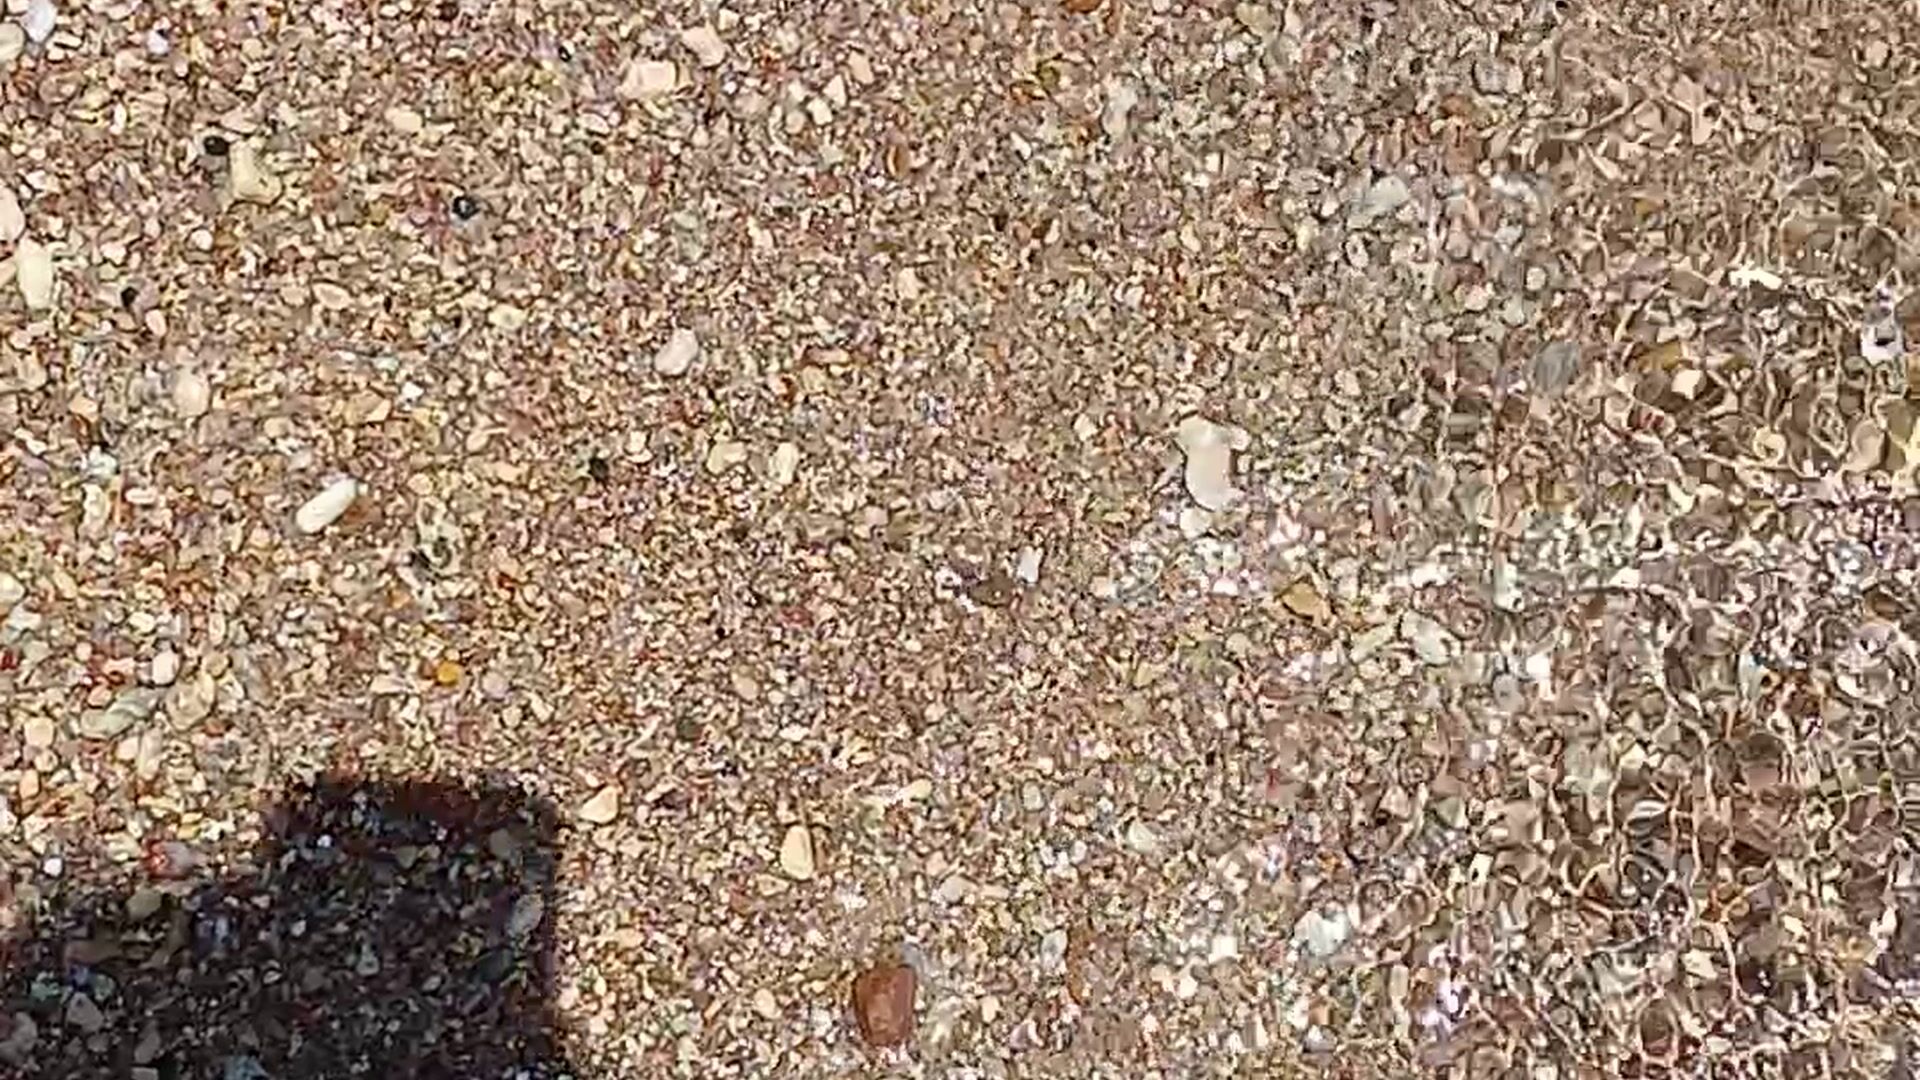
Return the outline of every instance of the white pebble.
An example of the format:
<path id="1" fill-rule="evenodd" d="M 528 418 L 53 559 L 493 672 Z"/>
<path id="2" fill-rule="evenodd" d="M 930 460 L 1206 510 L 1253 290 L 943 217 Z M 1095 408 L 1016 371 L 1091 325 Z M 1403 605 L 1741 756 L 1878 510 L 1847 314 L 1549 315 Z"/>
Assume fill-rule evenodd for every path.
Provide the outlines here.
<path id="1" fill-rule="evenodd" d="M 669 339 L 653 356 L 652 365 L 656 373 L 670 377 L 676 377 L 686 373 L 700 353 L 700 345 L 697 337 L 692 330 L 684 327 L 675 329 Z"/>
<path id="2" fill-rule="evenodd" d="M 206 377 L 195 371 L 183 371 L 176 375 L 171 388 L 171 398 L 177 417 L 188 420 L 196 419 L 206 414 L 211 405 L 211 387 Z"/>
<path id="3" fill-rule="evenodd" d="M 180 656 L 172 650 L 162 650 L 153 657 L 150 663 L 149 680 L 153 686 L 171 686 L 177 678 L 180 667 Z"/>
<path id="4" fill-rule="evenodd" d="M 57 20 L 56 10 L 52 0 L 31 0 L 21 18 L 21 25 L 27 37 L 35 44 L 44 44 L 53 34 Z"/>
<path id="5" fill-rule="evenodd" d="M 623 98 L 634 100 L 652 100 L 670 95 L 677 85 L 678 75 L 676 66 L 671 61 L 645 60 L 636 60 L 628 64 L 616 93 Z"/>
<path id="6" fill-rule="evenodd" d="M 1126 843 L 1131 849 L 1142 854 L 1151 855 L 1159 853 L 1163 844 L 1158 834 L 1149 824 L 1137 819 L 1130 823 L 1126 831 Z"/>
<path id="7" fill-rule="evenodd" d="M 1040 548 L 1029 546 L 1021 550 L 1016 564 L 1015 577 L 1029 586 L 1037 585 L 1044 555 Z"/>
<path id="8" fill-rule="evenodd" d="M 1412 645 L 1414 652 L 1424 663 L 1434 666 L 1445 665 L 1450 661 L 1457 647 L 1457 641 L 1451 633 L 1434 620 L 1418 612 L 1408 611 L 1403 616 L 1400 628 L 1401 637 Z"/>
<path id="9" fill-rule="evenodd" d="M 796 444 L 789 442 L 781 442 L 770 455 L 768 463 L 768 476 L 771 483 L 778 488 L 784 488 L 794 480 L 800 458 L 800 452 Z"/>
<path id="10" fill-rule="evenodd" d="M 5 614 L 26 597 L 26 587 L 22 581 L 10 573 L 0 570 L 0 614 Z"/>
<path id="11" fill-rule="evenodd" d="M 1209 511 L 1227 510 L 1240 501 L 1244 494 L 1232 484 L 1233 452 L 1244 450 L 1251 445 L 1251 436 L 1239 428 L 1218 424 L 1198 416 L 1190 416 L 1179 425 L 1174 437 L 1186 460 L 1184 479 L 1189 493 L 1199 506 Z"/>
<path id="12" fill-rule="evenodd" d="M 724 61 L 727 54 L 727 47 L 714 29 L 705 25 L 681 30 L 680 41 L 688 50 L 694 54 L 701 67 L 708 68 L 716 67 Z"/>
<path id="13" fill-rule="evenodd" d="M 1339 951 L 1350 935 L 1352 927 L 1345 911 L 1336 909 L 1324 915 L 1320 910 L 1310 910 L 1296 922 L 1293 937 L 1314 957 L 1324 959 Z"/>
<path id="14" fill-rule="evenodd" d="M 388 125 L 401 134 L 411 136 L 420 134 L 424 127 L 424 118 L 418 111 L 405 105 L 394 105 L 385 110 L 384 118 Z"/>
<path id="15" fill-rule="evenodd" d="M 34 715 L 27 718 L 22 725 L 21 734 L 24 744 L 31 750 L 43 750 L 52 747 L 57 734 L 52 720 L 43 716 Z"/>
<path id="16" fill-rule="evenodd" d="M 51 254 L 45 246 L 30 238 L 21 238 L 15 248 L 16 282 L 26 306 L 31 310 L 46 310 L 53 306 L 55 275 Z"/>
<path id="17" fill-rule="evenodd" d="M 816 875 L 816 865 L 810 832 L 805 826 L 796 824 L 786 830 L 779 852 L 779 866 L 786 875 L 795 880 L 810 880 Z"/>
<path id="18" fill-rule="evenodd" d="M 590 824 L 604 825 L 612 822 L 618 817 L 621 791 L 618 785 L 607 785 L 601 789 L 578 808 L 576 812 L 579 817 Z"/>
<path id="19" fill-rule="evenodd" d="M 228 161 L 230 191 L 235 200 L 265 205 L 276 201 L 283 190 L 280 181 L 265 168 L 252 144 L 244 140 L 235 140 L 230 145 Z"/>
<path id="20" fill-rule="evenodd" d="M 25 220 L 23 212 L 13 188 L 8 184 L 0 183 L 0 242 L 10 243 L 19 239 L 25 232 Z"/>
<path id="21" fill-rule="evenodd" d="M 167 56 L 171 49 L 171 43 L 162 29 L 156 27 L 149 30 L 145 37 L 144 44 L 149 55 L 155 58 L 161 58 Z"/>
<path id="22" fill-rule="evenodd" d="M 704 464 L 707 471 L 713 475 L 720 475 L 747 460 L 749 451 L 743 443 L 727 440 L 722 440 L 713 444 L 706 457 Z"/>
<path id="23" fill-rule="evenodd" d="M 356 499 L 360 490 L 358 482 L 351 478 L 344 478 L 333 483 L 311 498 L 299 508 L 295 516 L 296 527 L 303 533 L 309 535 L 317 534 L 339 519 Z"/>
<path id="24" fill-rule="evenodd" d="M 1110 139 L 1119 140 L 1127 134 L 1130 126 L 1130 113 L 1139 102 L 1139 94 L 1130 83 L 1122 81 L 1109 81 L 1107 88 L 1107 98 L 1101 121 L 1103 129 Z"/>

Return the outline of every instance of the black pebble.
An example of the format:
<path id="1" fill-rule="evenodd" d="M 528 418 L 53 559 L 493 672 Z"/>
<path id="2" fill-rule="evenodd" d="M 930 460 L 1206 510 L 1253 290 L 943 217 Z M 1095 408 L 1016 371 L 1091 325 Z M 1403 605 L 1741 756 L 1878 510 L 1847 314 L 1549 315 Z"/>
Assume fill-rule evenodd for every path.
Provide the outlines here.
<path id="1" fill-rule="evenodd" d="M 479 203 L 471 196 L 464 193 L 455 197 L 452 201 L 452 211 L 454 215 L 462 220 L 470 220 L 479 213 Z"/>
<path id="2" fill-rule="evenodd" d="M 138 293 L 136 289 L 130 285 L 123 287 L 119 294 L 119 299 L 122 307 L 126 309 L 130 309 L 138 297 Z"/>
<path id="3" fill-rule="evenodd" d="M 212 157 L 225 157 L 230 151 L 230 142 L 225 136 L 218 134 L 209 134 L 203 138 L 201 146 L 203 153 Z"/>
<path id="4" fill-rule="evenodd" d="M 605 484 L 609 482 L 611 477 L 611 465 L 604 457 L 595 454 L 588 460 L 588 471 L 590 476 L 596 483 Z"/>
<path id="5" fill-rule="evenodd" d="M 515 958 L 512 952 L 504 947 L 495 947 L 482 955 L 474 967 L 475 973 L 488 983 L 499 983 L 513 970 Z"/>

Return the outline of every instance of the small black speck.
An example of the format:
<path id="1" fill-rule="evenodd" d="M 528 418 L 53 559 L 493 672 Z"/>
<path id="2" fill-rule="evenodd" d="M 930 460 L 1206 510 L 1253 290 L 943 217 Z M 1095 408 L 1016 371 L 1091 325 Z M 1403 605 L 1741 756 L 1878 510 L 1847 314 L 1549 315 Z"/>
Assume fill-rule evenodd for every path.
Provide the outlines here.
<path id="1" fill-rule="evenodd" d="M 129 285 L 124 287 L 120 290 L 119 297 L 120 303 L 123 309 L 130 309 L 134 303 L 138 296 L 137 290 L 133 287 Z"/>
<path id="2" fill-rule="evenodd" d="M 409 555 L 408 560 L 411 567 L 417 571 L 424 573 L 431 570 L 431 559 L 422 549 L 415 549 Z"/>
<path id="3" fill-rule="evenodd" d="M 558 46 L 557 51 L 558 58 L 565 63 L 571 63 L 574 58 L 574 54 L 570 47 L 563 43 Z"/>
<path id="4" fill-rule="evenodd" d="M 463 193 L 455 197 L 452 201 L 451 208 L 455 216 L 462 220 L 470 220 L 479 213 L 479 204 L 472 196 Z"/>
<path id="5" fill-rule="evenodd" d="M 596 483 L 605 484 L 611 480 L 611 465 L 604 457 L 596 454 L 591 457 L 588 462 L 588 472 L 590 476 Z"/>
<path id="6" fill-rule="evenodd" d="M 218 134 L 208 134 L 202 139 L 201 148 L 204 154 L 211 157 L 224 157 L 228 155 L 230 148 L 230 142 L 225 136 Z"/>

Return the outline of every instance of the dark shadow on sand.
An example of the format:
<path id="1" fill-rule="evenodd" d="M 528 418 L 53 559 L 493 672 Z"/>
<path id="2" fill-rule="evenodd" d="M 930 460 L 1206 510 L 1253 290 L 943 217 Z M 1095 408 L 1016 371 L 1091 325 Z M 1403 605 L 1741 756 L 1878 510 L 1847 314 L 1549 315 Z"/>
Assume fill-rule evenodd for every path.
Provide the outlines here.
<path id="1" fill-rule="evenodd" d="M 548 1079 L 569 1076 L 555 1044 L 550 1013 L 552 908 L 557 826 L 553 808 L 516 790 L 422 782 L 388 783 L 332 778 L 287 796 L 265 814 L 262 849 L 246 874 L 198 883 L 178 877 L 185 849 L 149 846 L 145 886 L 42 912 L 0 953 L 0 1076 L 236 1080 L 374 1077 L 428 1080 Z"/>

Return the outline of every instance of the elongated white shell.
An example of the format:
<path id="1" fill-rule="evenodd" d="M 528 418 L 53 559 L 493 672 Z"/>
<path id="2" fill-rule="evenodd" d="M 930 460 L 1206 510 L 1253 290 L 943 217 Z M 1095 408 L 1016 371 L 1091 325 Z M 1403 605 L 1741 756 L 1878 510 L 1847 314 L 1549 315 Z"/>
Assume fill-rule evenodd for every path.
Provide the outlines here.
<path id="1" fill-rule="evenodd" d="M 319 533 L 341 517 L 359 494 L 360 487 L 357 481 L 351 478 L 346 478 L 334 482 L 303 504 L 295 514 L 295 525 L 304 534 L 311 535 Z"/>

